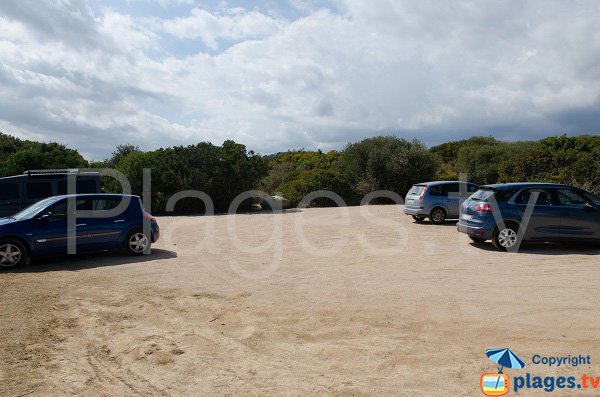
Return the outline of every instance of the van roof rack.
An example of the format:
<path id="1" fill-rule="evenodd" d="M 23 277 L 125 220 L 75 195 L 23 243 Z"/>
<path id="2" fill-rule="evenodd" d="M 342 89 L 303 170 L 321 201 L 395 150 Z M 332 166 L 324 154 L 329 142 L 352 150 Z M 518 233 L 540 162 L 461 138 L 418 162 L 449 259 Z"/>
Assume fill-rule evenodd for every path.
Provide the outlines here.
<path id="1" fill-rule="evenodd" d="M 96 170 L 87 170 L 83 171 L 77 168 L 72 168 L 70 169 L 52 169 L 32 170 L 28 170 L 22 173 L 25 175 L 31 176 L 34 175 L 53 175 L 74 174 L 83 174 L 81 173 L 90 174 L 96 174 L 100 173 Z"/>

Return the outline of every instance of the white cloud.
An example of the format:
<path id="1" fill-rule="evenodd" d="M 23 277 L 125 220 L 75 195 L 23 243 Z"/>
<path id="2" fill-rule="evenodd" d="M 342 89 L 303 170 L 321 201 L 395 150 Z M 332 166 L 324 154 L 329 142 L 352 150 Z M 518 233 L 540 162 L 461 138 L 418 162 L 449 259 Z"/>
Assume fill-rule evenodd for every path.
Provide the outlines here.
<path id="1" fill-rule="evenodd" d="M 152 21 L 134 20 L 131 16 L 121 14 L 111 9 L 105 11 L 99 21 L 98 31 L 105 37 L 110 38 L 122 51 L 150 50 L 158 50 L 158 35 L 153 32 L 151 28 L 145 25 L 153 23 Z"/>
<path id="2" fill-rule="evenodd" d="M 197 8 L 193 8 L 189 16 L 171 19 L 163 21 L 164 31 L 179 38 L 188 39 L 201 39 L 205 44 L 211 48 L 216 49 L 220 39 L 237 41 L 245 39 L 254 39 L 268 36 L 280 30 L 283 26 L 284 22 L 258 12 L 235 9 L 229 9 L 229 15 L 215 15 L 203 9 Z"/>
<path id="3" fill-rule="evenodd" d="M 26 137 L 39 137 L 64 142 L 98 158 L 108 155 L 116 144 L 130 142 L 148 148 L 208 140 L 217 143 L 231 138 L 261 152 L 298 148 L 336 148 L 370 134 L 391 132 L 433 143 L 474 133 L 523 138 L 560 133 L 600 133 L 600 121 L 595 117 L 600 101 L 600 36 L 596 27 L 600 14 L 600 3 L 545 1 L 436 2 L 339 0 L 331 10 L 319 3 L 293 2 L 290 6 L 303 9 L 303 15 L 284 20 L 279 10 L 235 9 L 222 2 L 215 10 L 189 6 L 185 16 L 132 16 L 115 7 L 92 10 L 85 1 L 30 2 L 0 2 L 0 130 Z M 199 40 L 212 49 L 208 52 L 196 45 Z"/>

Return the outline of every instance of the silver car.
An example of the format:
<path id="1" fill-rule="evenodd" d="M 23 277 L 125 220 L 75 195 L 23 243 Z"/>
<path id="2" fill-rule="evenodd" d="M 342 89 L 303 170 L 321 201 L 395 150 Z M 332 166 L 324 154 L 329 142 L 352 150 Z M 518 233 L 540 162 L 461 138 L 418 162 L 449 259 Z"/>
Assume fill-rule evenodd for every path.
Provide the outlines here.
<path id="1" fill-rule="evenodd" d="M 465 199 L 478 190 L 478 186 L 472 183 L 457 181 L 434 181 L 416 184 L 411 188 L 406 197 L 405 204 L 404 213 L 413 217 L 418 223 L 428 218 L 433 224 L 441 224 L 447 219 L 458 219 L 461 199 Z"/>

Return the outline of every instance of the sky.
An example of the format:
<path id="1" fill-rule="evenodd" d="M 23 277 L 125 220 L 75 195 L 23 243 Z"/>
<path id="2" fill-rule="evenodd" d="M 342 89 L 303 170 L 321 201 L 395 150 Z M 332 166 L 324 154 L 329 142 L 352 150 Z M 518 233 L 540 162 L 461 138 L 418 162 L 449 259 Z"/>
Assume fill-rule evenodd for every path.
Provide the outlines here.
<path id="1" fill-rule="evenodd" d="M 532 139 L 561 134 L 600 134 L 600 1 L 504 0 L 500 1 L 304 0 L 227 1 L 215 0 L 1 0 L 0 5 L 0 131 L 24 139 L 59 142 L 76 149 L 91 161 L 107 158 L 118 144 L 134 144 L 145 150 L 207 141 L 218 144 L 229 138 L 263 154 L 293 149 L 337 149 L 366 137 L 385 134 L 420 140 L 429 146 L 474 135 L 485 135 L 507 140 Z"/>

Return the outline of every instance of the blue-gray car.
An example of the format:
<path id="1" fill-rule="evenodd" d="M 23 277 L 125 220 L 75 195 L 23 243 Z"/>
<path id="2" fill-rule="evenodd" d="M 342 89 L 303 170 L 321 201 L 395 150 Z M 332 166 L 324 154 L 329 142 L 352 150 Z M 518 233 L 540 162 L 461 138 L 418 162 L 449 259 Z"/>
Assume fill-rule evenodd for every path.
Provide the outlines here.
<path id="1" fill-rule="evenodd" d="M 468 234 L 473 241 L 479 243 L 489 240 L 500 250 L 511 250 L 519 247 L 520 243 L 524 241 L 553 242 L 600 242 L 600 198 L 590 192 L 568 185 L 540 183 L 510 183 L 481 186 L 479 190 L 467 199 L 461 206 L 460 217 L 457 227 L 458 231 Z"/>
<path id="2" fill-rule="evenodd" d="M 406 195 L 404 213 L 412 216 L 415 221 L 420 222 L 428 218 L 433 224 L 441 224 L 447 219 L 457 219 L 459 215 L 460 202 L 478 190 L 478 186 L 471 183 L 459 181 L 434 181 L 415 184 Z"/>
<path id="3" fill-rule="evenodd" d="M 73 247 L 78 252 L 108 250 L 121 248 L 133 255 L 141 255 L 150 248 L 150 244 L 158 240 L 160 233 L 156 219 L 145 211 L 138 196 L 110 194 L 79 194 L 50 197 L 40 201 L 9 217 L 0 219 L 0 269 L 13 268 L 27 262 L 29 258 L 42 256 L 63 255 L 69 253 L 69 247 Z"/>

